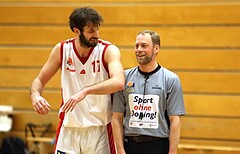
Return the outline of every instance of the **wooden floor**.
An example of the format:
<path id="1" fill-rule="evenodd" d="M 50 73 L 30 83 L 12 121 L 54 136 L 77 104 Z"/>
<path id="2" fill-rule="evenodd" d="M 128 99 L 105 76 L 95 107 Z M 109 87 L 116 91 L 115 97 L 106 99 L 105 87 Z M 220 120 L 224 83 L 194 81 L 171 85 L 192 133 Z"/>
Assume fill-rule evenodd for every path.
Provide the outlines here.
<path id="1" fill-rule="evenodd" d="M 100 29 L 100 37 L 116 44 L 120 49 L 122 56 L 122 62 L 125 69 L 132 67 L 137 65 L 133 50 L 136 35 L 140 30 L 151 29 L 160 33 L 162 45 L 157 60 L 159 64 L 173 71 L 179 75 L 182 84 L 187 115 L 182 118 L 182 126 L 179 154 L 198 154 L 202 153 L 221 154 L 236 154 L 240 151 L 233 151 L 240 147 L 240 41 L 240 0 L 190 0 L 186 1 L 178 0 L 135 0 L 131 1 L 125 0 L 6 0 L 0 0 L 0 105 L 10 105 L 14 106 L 13 119 L 13 127 L 10 133 L 0 135 L 1 139 L 7 135 L 15 135 L 24 138 L 24 128 L 27 122 L 33 122 L 38 124 L 51 123 L 53 126 L 47 137 L 53 138 L 58 122 L 57 113 L 61 101 L 60 92 L 60 71 L 56 74 L 46 87 L 43 96 L 52 104 L 52 112 L 46 116 L 39 116 L 33 111 L 29 96 L 29 86 L 47 59 L 53 46 L 59 42 L 74 36 L 68 25 L 68 16 L 75 7 L 90 6 L 98 10 L 104 18 L 104 23 Z"/>

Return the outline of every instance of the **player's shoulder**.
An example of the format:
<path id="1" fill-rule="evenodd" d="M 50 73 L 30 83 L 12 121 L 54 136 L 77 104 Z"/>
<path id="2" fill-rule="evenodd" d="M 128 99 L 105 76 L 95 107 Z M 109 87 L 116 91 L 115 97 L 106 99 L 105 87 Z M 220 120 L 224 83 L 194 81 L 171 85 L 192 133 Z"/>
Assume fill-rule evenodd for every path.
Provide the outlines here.
<path id="1" fill-rule="evenodd" d="M 119 50 L 119 48 L 114 44 L 113 44 L 110 42 L 106 40 L 98 39 L 98 44 L 103 46 L 107 46 L 107 50 L 117 50 L 115 49 Z"/>
<path id="2" fill-rule="evenodd" d="M 98 44 L 103 45 L 112 45 L 112 43 L 106 40 L 100 39 L 98 39 Z"/>
<path id="3" fill-rule="evenodd" d="M 59 49 L 67 48 L 71 47 L 75 45 L 75 42 L 76 38 L 70 38 L 65 40 L 64 40 L 58 43 L 55 47 L 57 47 Z"/>
<path id="4" fill-rule="evenodd" d="M 75 38 L 70 38 L 65 40 L 64 40 L 59 43 L 62 44 L 68 44 L 75 43 L 73 42 L 77 39 Z"/>

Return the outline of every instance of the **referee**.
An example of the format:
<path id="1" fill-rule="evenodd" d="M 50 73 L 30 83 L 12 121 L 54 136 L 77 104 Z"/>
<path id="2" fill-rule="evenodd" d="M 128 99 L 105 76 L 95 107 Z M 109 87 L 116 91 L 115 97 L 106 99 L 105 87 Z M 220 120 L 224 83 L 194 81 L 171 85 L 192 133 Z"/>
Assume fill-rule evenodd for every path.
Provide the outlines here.
<path id="1" fill-rule="evenodd" d="M 135 53 L 137 61 L 139 65 L 125 71 L 126 80 L 125 83 L 125 88 L 121 91 L 115 93 L 113 99 L 113 118 L 112 116 L 114 138 L 116 143 L 118 154 L 176 154 L 180 136 L 181 116 L 185 115 L 185 110 L 182 89 L 180 81 L 177 75 L 169 70 L 158 64 L 156 60 L 156 57 L 159 51 L 160 45 L 160 37 L 156 32 L 149 30 L 144 30 L 137 35 L 135 45 Z"/>

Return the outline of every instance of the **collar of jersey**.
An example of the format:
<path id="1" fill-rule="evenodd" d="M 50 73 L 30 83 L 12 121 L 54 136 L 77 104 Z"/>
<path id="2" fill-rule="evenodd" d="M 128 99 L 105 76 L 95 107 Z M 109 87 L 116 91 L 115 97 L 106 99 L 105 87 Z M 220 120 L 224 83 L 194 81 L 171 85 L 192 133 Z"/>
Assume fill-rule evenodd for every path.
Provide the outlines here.
<path id="1" fill-rule="evenodd" d="M 141 71 L 139 67 L 138 68 L 139 73 L 145 76 L 145 77 L 149 77 L 151 75 L 155 73 L 159 70 L 160 70 L 161 67 L 158 63 L 158 65 L 153 71 L 149 72 L 145 72 Z"/>

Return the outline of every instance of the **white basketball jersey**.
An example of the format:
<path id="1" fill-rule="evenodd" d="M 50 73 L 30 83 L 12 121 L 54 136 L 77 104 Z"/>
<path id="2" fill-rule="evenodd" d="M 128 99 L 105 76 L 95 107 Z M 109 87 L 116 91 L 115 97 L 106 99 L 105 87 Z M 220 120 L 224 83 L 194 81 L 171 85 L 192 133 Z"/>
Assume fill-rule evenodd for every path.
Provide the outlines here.
<path id="1" fill-rule="evenodd" d="M 106 63 L 104 61 L 104 54 L 106 49 L 110 44 L 108 41 L 99 40 L 97 46 L 91 49 L 90 54 L 86 57 L 80 57 L 76 49 L 75 42 L 75 38 L 64 41 L 62 44 L 61 48 L 62 70 L 61 75 L 62 93 L 63 103 L 66 103 L 71 96 L 77 93 L 86 86 L 94 84 L 105 80 L 109 78 L 109 76 Z M 111 114 L 111 99 L 110 95 L 88 95 L 76 105 L 72 112 L 68 112 L 64 114 L 63 125 L 67 127 L 86 127 L 104 125 L 108 124 L 110 122 Z M 60 111 L 61 114 L 61 108 Z"/>

